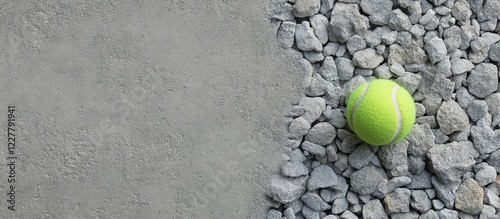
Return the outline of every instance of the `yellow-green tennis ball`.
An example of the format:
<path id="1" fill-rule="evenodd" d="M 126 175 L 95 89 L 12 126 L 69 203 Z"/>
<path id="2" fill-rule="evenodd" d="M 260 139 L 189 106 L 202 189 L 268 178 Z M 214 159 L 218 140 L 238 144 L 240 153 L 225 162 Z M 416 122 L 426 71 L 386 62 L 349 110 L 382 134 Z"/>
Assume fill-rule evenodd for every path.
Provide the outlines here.
<path id="1" fill-rule="evenodd" d="M 391 80 L 381 79 L 375 79 L 369 83 L 365 83 L 356 88 L 349 97 L 346 111 L 346 115 L 348 123 L 351 128 L 361 140 L 372 145 L 380 145 L 395 144 L 406 137 L 413 127 L 416 116 L 416 109 L 414 100 L 408 91 Z"/>

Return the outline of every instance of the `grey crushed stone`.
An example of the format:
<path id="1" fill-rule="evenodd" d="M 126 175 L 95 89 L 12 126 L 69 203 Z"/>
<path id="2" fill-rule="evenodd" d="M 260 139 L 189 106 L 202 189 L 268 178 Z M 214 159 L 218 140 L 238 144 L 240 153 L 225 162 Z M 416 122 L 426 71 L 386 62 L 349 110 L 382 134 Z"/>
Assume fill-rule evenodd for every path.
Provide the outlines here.
<path id="1" fill-rule="evenodd" d="M 437 120 L 439 124 L 441 130 L 446 134 L 451 134 L 456 131 L 462 131 L 469 127 L 469 119 L 467 115 L 457 102 L 451 100 L 442 103 L 438 110 L 437 115 Z"/>
<path id="2" fill-rule="evenodd" d="M 483 198 L 484 194 L 483 190 L 479 184 L 474 180 L 470 178 L 466 178 L 458 188 L 455 195 L 456 196 L 455 201 L 455 208 L 467 213 L 472 214 L 476 214 L 480 213 L 483 207 Z"/>
<path id="3" fill-rule="evenodd" d="M 278 45 L 287 54 L 297 59 L 304 72 L 300 96 L 294 99 L 292 106 L 285 113 L 286 137 L 284 141 L 285 148 L 279 177 L 273 175 L 270 185 L 266 187 L 266 193 L 274 200 L 268 214 L 269 218 L 411 218 L 500 218 L 500 191 L 500 117 L 500 101 L 498 63 L 500 59 L 500 9 L 500 2 L 495 0 L 395 0 L 270 0 L 269 15 Z M 365 144 L 346 125 L 345 110 L 349 95 L 357 86 L 377 78 L 391 79 L 408 90 L 416 102 L 417 115 L 415 127 L 404 140 L 396 145 L 376 147 Z"/>
<path id="4" fill-rule="evenodd" d="M 312 170 L 310 177 L 307 183 L 307 189 L 310 191 L 315 190 L 321 188 L 325 188 L 337 185 L 339 183 L 338 180 L 337 176 L 335 173 L 329 166 L 325 165 L 321 165 Z"/>

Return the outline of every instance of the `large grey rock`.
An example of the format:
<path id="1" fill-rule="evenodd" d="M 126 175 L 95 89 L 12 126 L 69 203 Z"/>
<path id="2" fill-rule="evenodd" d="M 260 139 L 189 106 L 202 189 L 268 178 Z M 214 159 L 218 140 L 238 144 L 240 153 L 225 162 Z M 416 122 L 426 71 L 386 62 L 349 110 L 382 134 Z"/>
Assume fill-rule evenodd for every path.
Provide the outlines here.
<path id="1" fill-rule="evenodd" d="M 327 81 L 338 83 L 339 78 L 338 76 L 337 67 L 334 60 L 332 56 L 327 56 L 324 60 L 322 65 L 318 71 L 319 74 Z"/>
<path id="2" fill-rule="evenodd" d="M 496 62 L 500 61 L 500 44 L 498 43 L 496 44 L 495 44 L 491 46 L 488 55 L 489 53 L 489 58 L 493 61 L 498 61 Z"/>
<path id="3" fill-rule="evenodd" d="M 267 214 L 266 219 L 281 219 L 282 215 L 283 214 L 279 211 L 272 209 L 270 210 L 269 210 Z"/>
<path id="4" fill-rule="evenodd" d="M 308 175 L 309 171 L 309 169 L 301 162 L 285 162 L 281 167 L 281 172 L 284 176 L 293 177 L 305 176 Z"/>
<path id="5" fill-rule="evenodd" d="M 447 48 L 448 52 L 448 53 L 455 52 L 460 46 L 462 42 L 461 34 L 461 30 L 458 26 L 454 25 L 444 30 L 443 34 L 444 42 Z"/>
<path id="6" fill-rule="evenodd" d="M 310 191 L 315 190 L 321 188 L 325 188 L 333 186 L 338 184 L 338 179 L 336 174 L 335 173 L 329 166 L 325 165 L 321 165 L 312 170 L 309 180 L 307 183 L 307 189 Z"/>
<path id="7" fill-rule="evenodd" d="M 424 213 L 419 216 L 419 219 L 440 219 L 437 213 L 433 210 L 430 210 L 425 213 Z"/>
<path id="8" fill-rule="evenodd" d="M 421 125 L 415 124 L 412 130 L 409 134 L 406 139 L 407 139 L 409 143 L 408 146 L 408 153 L 415 156 L 421 156 L 425 155 L 428 151 L 430 149 L 435 145 L 435 137 L 430 128 L 429 124 L 425 124 Z"/>
<path id="9" fill-rule="evenodd" d="M 471 127 L 471 135 L 474 146 L 480 154 L 488 154 L 500 148 L 500 130 L 494 130 L 490 127 L 491 123 L 491 115 L 487 115 L 479 120 L 475 125 Z"/>
<path id="10" fill-rule="evenodd" d="M 290 48 L 293 46 L 295 38 L 295 34 L 296 24 L 294 21 L 283 21 L 277 33 L 277 39 L 280 47 L 285 49 Z"/>
<path id="11" fill-rule="evenodd" d="M 354 54 L 356 52 L 362 49 L 366 48 L 366 44 L 364 40 L 358 35 L 353 35 L 347 42 L 347 50 L 348 50 L 350 54 Z"/>
<path id="12" fill-rule="evenodd" d="M 349 208 L 349 204 L 346 198 L 344 197 L 340 197 L 342 198 L 338 198 L 333 201 L 331 210 L 332 214 L 333 214 L 337 215 L 342 213 Z"/>
<path id="13" fill-rule="evenodd" d="M 394 145 L 383 146 L 379 148 L 378 153 L 381 163 L 386 169 L 390 171 L 390 175 L 395 176 L 406 176 L 408 173 L 408 162 L 407 157 L 408 145 L 408 141 L 402 139 L 402 141 Z"/>
<path id="14" fill-rule="evenodd" d="M 456 20 L 464 23 L 469 20 L 469 19 L 472 14 L 469 4 L 467 1 L 468 0 L 456 0 L 454 4 L 451 12 L 453 16 Z"/>
<path id="15" fill-rule="evenodd" d="M 366 166 L 355 172 L 350 176 L 350 184 L 352 191 L 356 192 L 361 195 L 366 195 L 371 194 L 384 179 L 388 179 L 386 173 L 381 169 L 374 166 Z"/>
<path id="16" fill-rule="evenodd" d="M 465 59 L 459 59 L 452 62 L 452 67 L 451 69 L 453 74 L 455 75 L 462 74 L 468 72 L 470 72 L 474 67 L 474 65 L 469 60 Z"/>
<path id="17" fill-rule="evenodd" d="M 478 20 L 480 21 L 484 21 L 489 19 L 496 18 L 500 17 L 500 10 L 498 10 L 500 7 L 500 2 L 496 0 L 484 0 L 484 4 L 482 8 L 481 9 L 483 10 L 479 10 L 475 11 L 478 13 Z"/>
<path id="18" fill-rule="evenodd" d="M 444 59 L 447 53 L 447 49 L 445 44 L 443 40 L 441 39 L 442 38 L 434 37 L 425 44 L 425 51 L 426 51 L 430 61 L 434 64 Z"/>
<path id="19" fill-rule="evenodd" d="M 334 5 L 334 0 L 321 0 L 320 14 L 321 13 L 326 15 L 328 11 L 332 9 Z"/>
<path id="20" fill-rule="evenodd" d="M 322 45 L 318 38 L 315 35 L 312 28 L 311 29 L 310 24 L 308 21 L 304 21 L 301 23 L 296 25 L 295 38 L 296 44 L 298 49 L 304 52 L 311 51 L 321 52 L 322 50 Z"/>
<path id="21" fill-rule="evenodd" d="M 306 191 L 306 184 L 309 177 L 305 176 L 295 178 L 291 178 L 283 176 L 279 174 L 271 176 L 270 181 L 266 189 L 266 194 L 273 199 L 283 204 L 291 202 L 301 197 Z"/>
<path id="22" fill-rule="evenodd" d="M 293 12 L 296 18 L 297 17 L 301 17 L 299 18 L 305 17 L 309 17 L 314 15 L 318 13 L 320 9 L 321 4 L 321 0 L 296 0 L 296 1 L 293 7 Z"/>
<path id="23" fill-rule="evenodd" d="M 313 155 L 321 156 L 325 156 L 326 155 L 326 151 L 325 147 L 322 146 L 317 144 L 312 143 L 308 141 L 304 141 L 301 145 L 302 149 Z"/>
<path id="24" fill-rule="evenodd" d="M 299 105 L 304 107 L 305 111 L 303 115 L 302 116 L 307 122 L 312 123 L 318 119 L 322 114 L 323 111 L 326 107 L 326 103 L 324 99 L 319 97 L 312 98 L 306 97 L 302 97 L 299 102 Z"/>
<path id="25" fill-rule="evenodd" d="M 349 4 L 338 2 L 334 6 L 331 14 L 330 23 L 328 27 L 329 33 L 329 40 L 333 42 L 338 42 L 342 43 L 346 42 L 349 38 L 355 34 L 359 35 L 362 37 L 364 37 L 368 29 L 369 25 L 367 18 L 360 14 L 358 4 Z"/>
<path id="26" fill-rule="evenodd" d="M 474 180 L 470 178 L 466 178 L 458 188 L 455 195 L 455 208 L 467 213 L 472 214 L 476 214 L 480 213 L 483 207 L 483 198 L 484 194 L 483 190 L 479 184 Z"/>
<path id="27" fill-rule="evenodd" d="M 319 41 L 323 44 L 326 44 L 328 41 L 328 33 L 327 29 L 328 23 L 329 23 L 328 18 L 321 14 L 317 14 L 309 18 L 309 20 L 311 25 L 314 30 L 314 32 Z"/>
<path id="28" fill-rule="evenodd" d="M 375 155 L 366 144 L 365 144 L 358 146 L 349 156 L 348 161 L 351 167 L 356 168 L 354 169 L 359 169 L 363 167 L 368 165 L 371 161 L 371 163 L 376 163 L 378 158 Z"/>
<path id="29" fill-rule="evenodd" d="M 492 166 L 496 169 L 497 173 L 500 173 L 500 150 L 495 150 L 497 151 L 492 152 L 489 157 L 488 157 L 486 161 Z"/>
<path id="30" fill-rule="evenodd" d="M 430 164 L 436 174 L 442 182 L 447 183 L 459 182 L 462 175 L 471 169 L 472 165 L 475 164 L 475 161 L 470 153 L 468 153 L 469 150 L 465 144 L 457 142 L 453 142 L 448 144 L 437 145 L 429 150 L 427 157 L 429 158 Z"/>
<path id="31" fill-rule="evenodd" d="M 351 59 L 343 58 L 344 57 L 340 57 L 336 59 L 335 64 L 336 62 L 338 76 L 340 80 L 348 80 L 352 78 L 354 71 L 355 68 L 353 64 Z"/>
<path id="32" fill-rule="evenodd" d="M 445 208 L 437 212 L 439 219 L 458 219 L 458 212 L 456 211 Z"/>
<path id="33" fill-rule="evenodd" d="M 412 24 L 408 16 L 403 12 L 399 9 L 395 9 L 390 13 L 388 25 L 391 29 L 398 31 L 407 31 L 411 28 Z"/>
<path id="34" fill-rule="evenodd" d="M 476 66 L 471 72 L 467 79 L 468 89 L 470 93 L 480 98 L 484 98 L 494 92 L 498 90 L 498 68 L 494 64 L 488 63 L 481 63 Z"/>
<path id="35" fill-rule="evenodd" d="M 287 0 L 276 0 L 274 1 L 270 1 L 269 7 L 268 9 L 270 18 L 273 19 L 284 21 L 288 20 L 289 21 L 294 20 L 295 18 L 293 11 L 292 13 L 292 9 L 293 5 L 289 4 Z"/>
<path id="36" fill-rule="evenodd" d="M 297 138 L 299 138 L 303 136 L 309 132 L 310 126 L 309 122 L 307 121 L 301 116 L 302 117 L 298 117 L 291 122 L 289 126 L 288 130 L 292 137 Z"/>
<path id="37" fill-rule="evenodd" d="M 312 127 L 306 135 L 304 140 L 320 145 L 325 146 L 331 143 L 332 143 L 336 136 L 336 131 L 334 127 L 330 124 L 326 122 L 321 122 Z"/>
<path id="38" fill-rule="evenodd" d="M 379 199 L 374 199 L 365 204 L 363 207 L 362 213 L 363 219 L 388 219 L 388 216 L 382 204 Z"/>
<path id="39" fill-rule="evenodd" d="M 307 205 L 303 205 L 301 213 L 301 215 L 307 219 L 320 219 L 320 214 L 319 212 L 312 209 L 308 206 Z"/>
<path id="40" fill-rule="evenodd" d="M 425 213 L 426 212 L 432 208 L 432 204 L 426 192 L 422 190 L 415 190 L 411 192 L 411 200 L 410 204 L 412 208 L 421 213 Z"/>
<path id="41" fill-rule="evenodd" d="M 411 192 L 409 189 L 403 188 L 396 188 L 394 192 L 387 195 L 384 199 L 384 203 L 387 213 L 391 214 L 394 213 L 400 213 L 409 212 L 410 210 L 410 200 Z"/>
<path id="42" fill-rule="evenodd" d="M 411 183 L 407 186 L 407 188 L 412 189 L 427 189 L 432 188 L 432 185 L 431 180 L 432 174 L 427 171 L 423 170 L 423 171 L 417 174 L 413 175 L 411 179 Z"/>
<path id="43" fill-rule="evenodd" d="M 306 205 L 310 208 L 315 211 L 324 211 L 331 208 L 331 207 L 328 203 L 324 202 L 320 196 L 315 193 L 309 192 L 308 192 L 302 196 L 301 199 L 305 205 Z"/>
<path id="44" fill-rule="evenodd" d="M 459 104 L 452 100 L 450 100 L 442 103 L 438 110 L 437 115 L 437 120 L 440 127 L 443 133 L 447 134 L 451 134 L 456 131 L 462 131 L 469 127 L 469 119 L 465 111 L 461 108 Z"/>
<path id="45" fill-rule="evenodd" d="M 471 62 L 476 63 L 480 63 L 484 61 L 487 58 L 490 45 L 488 42 L 488 40 L 482 37 L 478 37 L 480 38 L 474 39 L 472 40 L 470 44 L 471 52 L 468 53 L 468 57 Z"/>
<path id="46" fill-rule="evenodd" d="M 353 65 L 359 67 L 363 68 L 372 69 L 376 67 L 384 61 L 384 60 L 383 56 L 379 55 L 375 50 L 371 48 L 366 48 L 368 49 L 361 50 L 354 53 L 353 58 Z"/>
<path id="47" fill-rule="evenodd" d="M 391 10 L 394 3 L 390 0 L 361 0 L 360 2 L 360 6 L 363 12 L 369 15 L 370 24 L 371 23 L 377 25 L 387 25 L 389 21 L 389 18 L 391 14 Z"/>
<path id="48" fill-rule="evenodd" d="M 451 208 L 453 207 L 455 198 L 455 192 L 458 188 L 460 184 L 460 182 L 455 182 L 446 184 L 440 181 L 437 176 L 432 176 L 431 181 L 433 186 L 436 191 L 437 196 L 442 202 L 446 207 Z M 435 204 L 440 204 L 438 203 L 434 203 L 434 200 L 433 202 L 434 208 L 437 209 Z"/>
<path id="49" fill-rule="evenodd" d="M 474 177 L 475 181 L 481 186 L 485 186 L 493 182 L 495 182 L 496 178 L 497 175 L 496 170 L 493 166 L 488 165 L 487 163 L 483 162 L 484 163 L 480 163 L 475 166 L 475 171 L 476 173 Z"/>
<path id="50" fill-rule="evenodd" d="M 466 112 L 471 120 L 471 121 L 476 122 L 480 119 L 484 117 L 485 117 L 488 112 L 488 107 L 486 101 L 482 100 L 473 100 L 469 106 L 468 107 Z"/>

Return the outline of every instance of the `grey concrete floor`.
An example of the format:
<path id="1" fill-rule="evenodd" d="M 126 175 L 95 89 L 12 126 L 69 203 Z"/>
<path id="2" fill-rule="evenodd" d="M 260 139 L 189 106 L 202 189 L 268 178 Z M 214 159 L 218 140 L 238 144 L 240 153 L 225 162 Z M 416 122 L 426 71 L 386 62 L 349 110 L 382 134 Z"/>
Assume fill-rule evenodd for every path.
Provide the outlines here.
<path id="1" fill-rule="evenodd" d="M 0 121 L 2 125 L 0 161 L 0 218 L 264 218 L 267 203 L 262 191 L 269 175 L 277 171 L 281 155 L 282 115 L 298 88 L 300 73 L 293 61 L 280 52 L 265 14 L 266 0 L 250 1 L 239 0 L 181 1 L 81 1 L 50 0 L 46 1 L 0 1 Z M 15 105 L 16 163 L 15 184 L 8 183 L 7 135 L 8 105 Z M 15 212 L 8 210 L 8 194 L 11 185 L 15 185 Z"/>

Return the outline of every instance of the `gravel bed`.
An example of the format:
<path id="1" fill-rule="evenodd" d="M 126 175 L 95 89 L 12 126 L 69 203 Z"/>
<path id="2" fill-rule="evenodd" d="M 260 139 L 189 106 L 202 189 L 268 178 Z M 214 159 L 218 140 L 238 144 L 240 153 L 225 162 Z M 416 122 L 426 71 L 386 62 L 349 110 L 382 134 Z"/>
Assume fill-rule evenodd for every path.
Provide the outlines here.
<path id="1" fill-rule="evenodd" d="M 346 219 L 363 218 L 367 219 L 400 218 L 405 219 L 500 218 L 500 143 L 500 95 L 499 88 L 500 34 L 500 0 L 271 0 L 269 7 L 270 21 L 276 33 L 278 46 L 297 59 L 304 71 L 301 97 L 294 101 L 284 116 L 287 127 L 284 160 L 279 173 L 271 177 L 265 192 L 273 203 L 267 214 L 267 219 Z M 417 118 L 412 132 L 402 141 L 394 145 L 376 147 L 365 144 L 348 127 L 345 117 L 346 98 L 359 85 L 377 78 L 392 79 L 410 92 L 416 102 Z"/>

